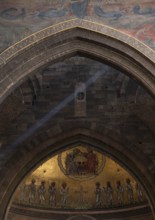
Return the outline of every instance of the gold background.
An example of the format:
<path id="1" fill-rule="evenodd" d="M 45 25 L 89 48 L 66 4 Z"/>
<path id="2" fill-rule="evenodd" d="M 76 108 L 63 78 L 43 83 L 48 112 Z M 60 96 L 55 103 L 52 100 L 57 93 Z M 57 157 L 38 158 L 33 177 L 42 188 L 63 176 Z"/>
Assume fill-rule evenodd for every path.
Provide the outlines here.
<path id="1" fill-rule="evenodd" d="M 15 200 L 19 202 L 20 194 L 21 189 L 23 184 L 25 184 L 25 199 L 21 203 L 28 203 L 28 186 L 31 182 L 32 178 L 36 180 L 37 189 L 43 179 L 46 183 L 46 200 L 44 206 L 49 206 L 49 199 L 48 188 L 51 182 L 55 181 L 57 190 L 57 208 L 60 208 L 60 203 L 61 197 L 60 193 L 61 183 L 66 182 L 69 189 L 67 204 L 66 208 L 91 208 L 95 207 L 95 194 L 96 182 L 100 182 L 101 188 L 106 187 L 107 181 L 110 181 L 113 188 L 114 194 L 114 206 L 118 206 L 117 198 L 116 181 L 120 180 L 124 189 L 124 204 L 128 204 L 127 193 L 125 188 L 126 184 L 126 179 L 129 178 L 133 187 L 134 191 L 134 197 L 135 203 L 137 200 L 137 193 L 135 187 L 136 182 L 132 176 L 123 168 L 117 163 L 108 157 L 106 155 L 106 160 L 105 165 L 103 169 L 98 176 L 91 179 L 89 178 L 81 181 L 80 179 L 73 179 L 65 175 L 61 170 L 58 164 L 58 154 L 45 162 L 25 178 L 21 184 L 16 191 Z M 84 191 L 84 201 L 83 207 L 81 207 L 80 200 L 80 194 L 79 192 L 81 186 Z M 106 193 L 103 193 L 103 206 L 107 208 L 107 202 Z M 63 152 L 61 157 L 62 159 L 62 163 L 64 163 L 65 155 L 71 151 L 70 149 Z M 39 204 L 38 195 L 37 193 L 34 205 Z M 94 151 L 100 159 L 100 161 L 102 157 L 101 153 Z"/>

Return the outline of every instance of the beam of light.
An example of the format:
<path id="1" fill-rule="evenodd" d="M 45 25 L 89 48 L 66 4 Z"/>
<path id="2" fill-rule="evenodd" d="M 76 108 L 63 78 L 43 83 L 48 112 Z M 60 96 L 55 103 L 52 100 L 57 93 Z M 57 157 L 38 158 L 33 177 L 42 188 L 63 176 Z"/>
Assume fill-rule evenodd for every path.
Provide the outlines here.
<path id="1" fill-rule="evenodd" d="M 62 101 L 55 107 L 39 120 L 31 127 L 14 141 L 13 143 L 5 147 L 5 150 L 9 148 L 11 148 L 11 149 L 16 147 L 24 141 L 31 136 L 40 128 L 47 122 L 50 120 L 58 113 L 68 104 L 72 101 L 74 100 L 74 95 L 76 91 L 77 93 L 80 88 L 76 88 L 78 89 L 76 90 Z M 91 85 L 102 75 L 108 70 L 105 66 L 104 69 L 101 69 L 96 72 L 97 73 L 85 82 L 86 88 L 87 88 Z M 0 158 L 4 156 L 3 155 L 1 152 L 0 157 Z"/>

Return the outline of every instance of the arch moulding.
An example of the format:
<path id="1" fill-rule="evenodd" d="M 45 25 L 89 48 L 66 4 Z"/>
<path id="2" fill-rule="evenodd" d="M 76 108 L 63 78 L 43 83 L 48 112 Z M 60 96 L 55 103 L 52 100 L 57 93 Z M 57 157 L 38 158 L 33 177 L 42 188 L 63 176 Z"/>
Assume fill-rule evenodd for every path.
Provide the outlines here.
<path id="1" fill-rule="evenodd" d="M 73 19 L 52 26 L 38 32 L 28 37 L 13 45 L 0 54 L 0 103 L 19 85 L 31 74 L 39 71 L 46 66 L 68 57 L 73 56 L 77 54 L 89 57 L 114 66 L 135 79 L 155 97 L 155 52 L 145 45 L 134 38 L 127 35 L 121 32 L 101 24 L 86 20 L 77 19 Z M 24 158 L 22 157 L 17 167 L 12 166 L 11 172 L 12 178 L 3 192 L 4 197 L 1 200 L 0 217 L 4 218 L 9 201 L 13 193 L 13 191 L 17 186 L 22 178 L 27 174 L 28 170 L 31 170 L 43 156 L 47 156 L 47 151 L 43 153 L 43 150 L 39 153 L 31 150 L 32 162 L 30 159 L 31 157 Z M 112 153 L 122 157 L 122 163 L 125 162 L 126 167 L 130 168 L 131 170 L 144 186 L 149 196 L 152 205 L 152 209 L 155 209 L 155 204 L 153 182 L 148 181 L 151 178 L 147 172 L 147 168 L 143 165 L 143 161 L 138 161 L 131 152 L 127 151 L 121 145 L 112 143 L 108 145 L 114 147 Z M 61 140 L 59 139 L 55 140 L 51 154 L 57 151 L 56 147 L 57 145 L 61 146 L 77 142 L 81 139 L 84 143 L 88 139 L 95 142 L 97 147 L 97 143 L 105 143 L 107 142 L 97 135 L 93 136 L 93 132 L 84 132 L 80 135 L 76 130 L 75 134 L 72 134 L 72 139 L 68 136 L 61 136 Z M 15 171 L 22 165 L 19 174 Z M 109 150 L 109 154 L 112 149 L 111 147 Z M 43 146 L 38 149 L 43 149 Z M 49 144 L 47 148 L 48 151 Z"/>
<path id="2" fill-rule="evenodd" d="M 155 52 L 143 43 L 132 37 L 119 31 L 99 23 L 87 20 L 77 19 L 72 19 L 49 27 L 31 35 L 8 48 L 0 54 L 0 103 L 27 77 L 47 65 L 79 53 L 80 54 L 108 63 L 122 70 L 130 76 L 137 80 L 153 95 L 155 95 L 155 76 L 154 72 L 155 66 Z"/>
<path id="3" fill-rule="evenodd" d="M 149 173 L 142 159 L 138 159 L 136 154 L 134 154 L 132 150 L 124 147 L 124 144 L 114 139 L 110 135 L 100 134 L 96 131 L 84 128 L 76 128 L 60 134 L 54 137 L 48 139 L 40 143 L 39 147 L 34 148 L 30 151 L 23 155 L 18 161 L 18 166 L 13 164 L 10 167 L 9 172 L 11 172 L 11 180 L 8 184 L 7 189 L 3 189 L 3 197 L 0 206 L 1 207 L 0 212 L 0 216 L 4 220 L 3 216 L 7 217 L 7 207 L 11 207 L 9 205 L 11 198 L 20 182 L 29 172 L 40 164 L 44 161 L 69 147 L 77 146 L 79 144 L 86 146 L 90 145 L 97 149 L 103 153 L 109 156 L 115 160 L 132 174 L 137 179 L 141 182 L 147 193 L 152 210 L 154 214 L 155 203 L 154 198 L 155 193 L 153 189 L 154 185 Z"/>

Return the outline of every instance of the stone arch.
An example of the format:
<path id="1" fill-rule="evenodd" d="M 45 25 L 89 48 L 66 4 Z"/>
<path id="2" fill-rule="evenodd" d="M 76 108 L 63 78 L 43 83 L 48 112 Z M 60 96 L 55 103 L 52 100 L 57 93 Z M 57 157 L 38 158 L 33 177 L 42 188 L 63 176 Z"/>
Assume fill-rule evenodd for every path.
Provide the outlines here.
<path id="1" fill-rule="evenodd" d="M 155 52 L 145 45 L 137 40 L 127 35 L 104 25 L 89 21 L 77 19 L 73 19 L 50 27 L 36 33 L 12 46 L 0 54 L 0 65 L 1 69 L 0 76 L 0 102 L 2 102 L 6 97 L 9 94 L 27 77 L 36 71 L 40 70 L 45 66 L 76 54 L 81 54 L 88 57 L 108 63 L 122 70 L 129 75 L 137 80 L 153 95 L 155 95 L 155 89 L 154 82 L 155 84 L 154 70 Z M 137 161 L 137 157 L 133 156 L 132 151 L 124 149 L 122 144 L 115 143 L 109 143 L 109 146 L 117 146 L 116 151 L 112 152 L 117 155 L 118 153 L 123 154 L 122 161 L 131 169 L 144 185 L 150 199 L 153 208 L 155 208 L 154 194 L 154 189 L 151 183 L 151 178 L 147 172 L 145 165 L 143 165 L 143 161 Z M 13 179 L 7 183 L 7 187 L 3 185 L 5 189 L 7 196 L 2 199 L 3 203 L 0 212 L 0 216 L 4 217 L 7 205 L 15 187 L 17 186 L 22 177 L 22 173 L 26 174 L 31 167 L 29 167 L 31 161 L 27 162 L 27 171 L 23 166 L 18 177 Z M 86 133 L 81 129 L 75 132 L 72 137 L 68 138 L 66 143 L 73 142 L 74 138 L 81 138 L 88 137 L 92 139 L 93 132 L 87 131 Z M 105 141 L 101 137 L 94 135 L 94 139 L 96 142 Z M 60 141 L 64 142 L 66 137 L 62 136 L 62 140 L 55 139 L 55 144 Z M 12 170 L 14 173 L 18 170 L 16 166 L 16 170 Z M 34 157 L 37 157 L 37 151 L 35 153 Z M 116 145 L 122 146 L 121 149 Z M 58 146 L 62 146 L 60 142 Z M 33 163 L 31 163 L 35 165 L 35 159 Z M 36 161 L 39 162 L 39 157 Z"/>
<path id="2" fill-rule="evenodd" d="M 153 212 L 154 210 L 154 194 L 153 190 L 154 185 L 149 174 L 147 169 L 142 159 L 138 160 L 136 155 L 128 148 L 124 148 L 124 144 L 117 140 L 105 131 L 103 133 L 99 133 L 93 130 L 84 128 L 75 128 L 60 134 L 47 140 L 42 142 L 39 147 L 32 149 L 28 154 L 24 154 L 18 161 L 18 166 L 14 165 L 12 170 L 10 166 L 10 171 L 13 175 L 11 180 L 6 187 L 7 188 L 1 204 L 0 216 L 7 216 L 6 210 L 13 194 L 16 188 L 22 179 L 35 167 L 40 163 L 41 163 L 50 156 L 54 155 L 63 150 L 68 146 L 73 146 L 80 143 L 87 145 L 89 144 L 110 156 L 135 176 L 141 183 L 145 189 L 147 193 L 150 203 Z"/>
<path id="3" fill-rule="evenodd" d="M 155 89 L 154 85 L 155 79 L 154 73 L 155 53 L 152 49 L 130 36 L 107 26 L 92 21 L 79 19 L 73 19 L 52 26 L 42 30 L 24 39 L 10 47 L 0 54 L 0 65 L 1 69 L 0 78 L 0 103 L 4 100 L 7 95 L 23 81 L 25 77 L 42 68 L 48 64 L 53 63 L 78 53 L 99 60 L 106 62 L 122 70 L 137 80 L 153 95 L 155 95 Z"/>

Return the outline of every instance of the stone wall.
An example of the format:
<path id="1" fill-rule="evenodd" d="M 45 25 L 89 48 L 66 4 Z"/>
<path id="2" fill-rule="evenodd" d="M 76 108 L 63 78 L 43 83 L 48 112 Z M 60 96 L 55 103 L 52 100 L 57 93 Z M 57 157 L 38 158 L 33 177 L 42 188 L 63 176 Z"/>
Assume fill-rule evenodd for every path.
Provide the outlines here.
<path id="1" fill-rule="evenodd" d="M 118 160 L 124 167 L 124 162 L 127 168 L 134 173 L 135 178 L 138 178 L 138 171 L 144 174 L 143 183 L 153 176 L 154 170 L 154 123 L 151 124 L 150 121 L 154 122 L 154 100 L 137 82 L 111 67 L 92 60 L 77 56 L 47 67 L 40 72 L 34 78 L 25 82 L 11 95 L 7 102 L 13 104 L 14 98 L 20 97 L 18 100 L 20 108 L 18 114 L 14 114 L 14 118 L 10 117 L 8 112 L 7 116 L 10 120 L 6 126 L 2 126 L 1 139 L 4 145 L 2 149 L 5 154 L 5 160 L 1 163 L 4 180 L 2 187 L 5 189 L 5 185 L 8 184 L 9 178 L 13 178 L 17 175 L 17 185 L 27 172 L 40 162 L 46 157 L 61 149 L 63 147 L 78 143 L 82 140 L 82 143 L 94 145 Z M 85 99 L 83 100 L 81 95 L 75 92 L 76 86 L 80 82 L 86 86 Z M 33 86 L 38 82 L 38 75 L 40 76 L 40 86 L 37 93 L 34 92 L 37 87 Z M 81 110 L 80 116 L 76 114 L 76 109 L 79 105 Z M 119 153 L 114 149 L 120 144 L 122 147 Z M 131 161 L 124 159 L 125 153 L 129 159 L 129 156 Z M 135 163 L 139 170 L 133 169 Z M 150 187 L 153 196 L 153 188 Z M 101 144 L 98 139 L 103 140 Z M 15 171 L 10 173 L 10 170 Z M 7 163 L 7 170 L 5 168 Z M 4 123 L 6 122 L 4 117 Z"/>

